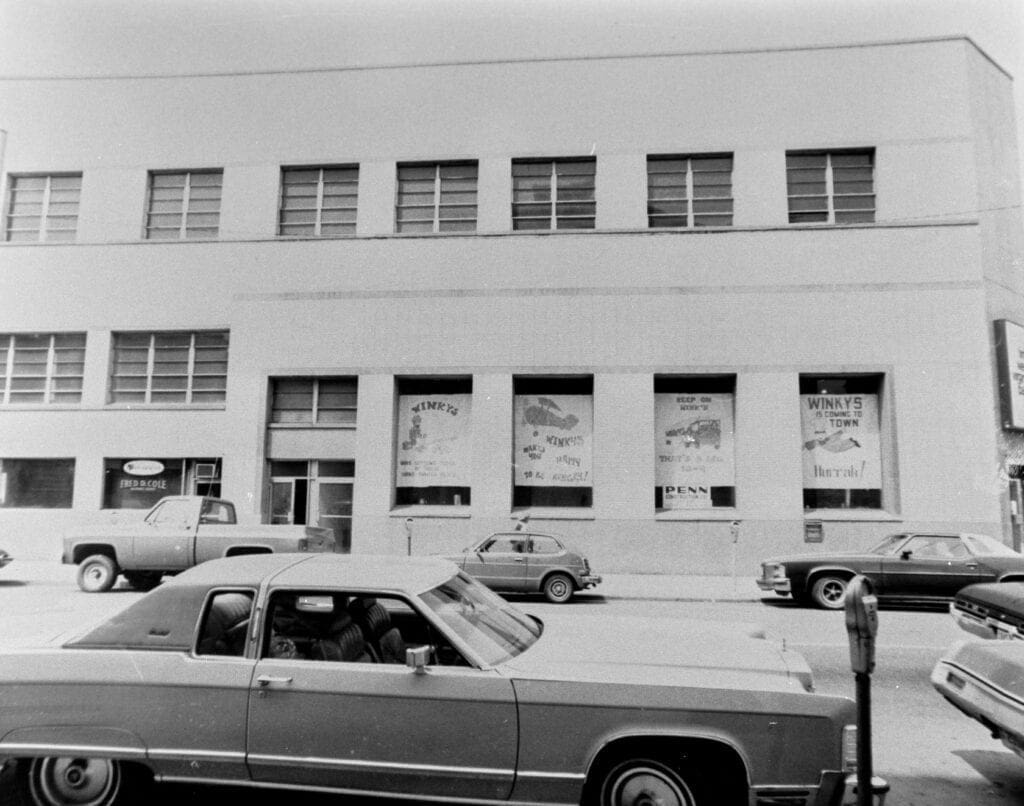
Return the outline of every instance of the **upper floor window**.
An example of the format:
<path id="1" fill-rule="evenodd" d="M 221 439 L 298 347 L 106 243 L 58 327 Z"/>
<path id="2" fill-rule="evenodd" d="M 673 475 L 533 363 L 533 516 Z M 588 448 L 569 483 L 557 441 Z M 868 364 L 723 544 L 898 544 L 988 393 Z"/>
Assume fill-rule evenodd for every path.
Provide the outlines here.
<path id="1" fill-rule="evenodd" d="M 82 179 L 82 174 L 57 174 L 53 175 L 10 176 L 4 239 L 11 242 L 65 242 L 74 241 L 76 234 Z"/>
<path id="2" fill-rule="evenodd" d="M 113 338 L 113 362 L 110 401 L 114 403 L 181 403 L 192 404 L 219 403 L 225 401 L 228 352 L 228 331 L 195 332 L 144 332 L 114 333 Z"/>
<path id="3" fill-rule="evenodd" d="M 731 179 L 733 163 L 732 154 L 699 156 L 649 156 L 647 160 L 648 194 L 648 222 L 650 228 L 671 227 L 732 226 L 733 204 Z"/>
<path id="4" fill-rule="evenodd" d="M 824 223 L 835 224 L 875 222 L 875 196 L 873 184 L 874 149 L 823 152 L 793 151 L 786 153 L 789 223 Z"/>
<path id="5" fill-rule="evenodd" d="M 0 402 L 12 404 L 57 403 L 77 403 L 81 402 L 86 337 L 84 333 L 0 334 Z"/>
<path id="6" fill-rule="evenodd" d="M 399 164 L 398 169 L 398 192 L 396 210 L 396 231 L 426 233 L 476 231 L 478 167 L 476 162 L 432 163 Z"/>
<path id="7" fill-rule="evenodd" d="M 326 377 L 322 378 L 272 378 L 271 403 L 271 421 L 275 423 L 330 424 L 355 424 L 357 407 L 357 377 Z"/>
<path id="8" fill-rule="evenodd" d="M 312 237 L 323 237 L 355 235 L 359 166 L 341 166 L 317 168 L 282 168 L 282 178 L 279 225 L 279 234 L 283 236 Z"/>
<path id="9" fill-rule="evenodd" d="M 215 238 L 218 233 L 223 171 L 217 170 L 197 172 L 154 172 L 150 174 L 149 200 L 146 227 L 146 239 L 164 239 Z"/>
<path id="10" fill-rule="evenodd" d="M 513 230 L 594 229 L 596 212 L 595 189 L 596 159 L 562 159 L 558 160 L 514 160 L 512 164 L 513 196 Z"/>

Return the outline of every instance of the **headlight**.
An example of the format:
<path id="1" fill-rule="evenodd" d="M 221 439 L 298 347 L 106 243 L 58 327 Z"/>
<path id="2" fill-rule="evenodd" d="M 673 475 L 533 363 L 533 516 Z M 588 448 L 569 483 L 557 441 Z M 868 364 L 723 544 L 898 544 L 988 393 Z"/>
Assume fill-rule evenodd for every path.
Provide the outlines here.
<path id="1" fill-rule="evenodd" d="M 842 758 L 843 770 L 847 772 L 855 772 L 857 768 L 857 725 L 847 725 L 843 728 L 842 741 Z"/>
<path id="2" fill-rule="evenodd" d="M 774 572 L 774 577 L 777 579 L 786 579 L 786 569 L 785 565 L 780 563 L 775 565 Z"/>

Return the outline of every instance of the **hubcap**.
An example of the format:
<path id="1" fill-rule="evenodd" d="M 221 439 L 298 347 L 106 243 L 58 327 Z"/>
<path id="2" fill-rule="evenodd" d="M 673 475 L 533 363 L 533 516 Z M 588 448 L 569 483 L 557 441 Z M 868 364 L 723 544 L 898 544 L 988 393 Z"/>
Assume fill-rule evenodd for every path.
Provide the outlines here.
<path id="1" fill-rule="evenodd" d="M 35 802 L 48 806 L 105 806 L 113 801 L 119 787 L 119 772 L 116 763 L 110 760 L 64 757 L 40 759 L 34 762 L 30 777 L 30 786 Z"/>
<path id="2" fill-rule="evenodd" d="M 842 600 L 845 594 L 845 590 L 846 586 L 842 583 L 838 582 L 828 582 L 823 588 L 823 597 L 830 602 L 837 603 Z"/>
<path id="3" fill-rule="evenodd" d="M 607 802 L 613 806 L 692 806 L 693 802 L 685 786 L 681 786 L 663 771 L 652 767 L 641 766 L 627 770 L 614 781 L 610 789 L 610 797 Z"/>

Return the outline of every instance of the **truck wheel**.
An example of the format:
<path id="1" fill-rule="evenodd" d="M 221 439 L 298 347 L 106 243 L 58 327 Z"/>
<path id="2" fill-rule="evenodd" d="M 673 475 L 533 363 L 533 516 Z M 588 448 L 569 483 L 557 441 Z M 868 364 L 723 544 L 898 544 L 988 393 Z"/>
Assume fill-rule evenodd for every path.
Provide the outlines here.
<path id="1" fill-rule="evenodd" d="M 115 584 L 118 574 L 118 568 L 114 560 L 106 555 L 97 554 L 85 558 L 79 565 L 77 576 L 78 585 L 84 592 L 102 592 L 109 591 Z"/>
<path id="2" fill-rule="evenodd" d="M 160 583 L 162 576 L 159 572 L 145 571 L 138 571 L 136 572 L 125 572 L 124 576 L 131 587 L 136 590 L 145 592 L 153 589 Z"/>

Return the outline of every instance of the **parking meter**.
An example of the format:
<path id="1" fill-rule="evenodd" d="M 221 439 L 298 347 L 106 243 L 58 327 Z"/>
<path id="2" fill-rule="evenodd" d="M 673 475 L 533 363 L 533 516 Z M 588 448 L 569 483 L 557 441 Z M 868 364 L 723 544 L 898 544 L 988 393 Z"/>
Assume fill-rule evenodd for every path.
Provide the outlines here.
<path id="1" fill-rule="evenodd" d="M 413 520 L 411 517 L 407 517 L 404 523 L 407 540 L 407 555 L 411 557 L 412 551 L 412 532 Z"/>
<path id="2" fill-rule="evenodd" d="M 872 772 L 870 675 L 875 665 L 875 639 L 878 627 L 878 603 L 871 583 L 865 576 L 857 575 L 848 584 L 845 601 L 845 615 L 850 649 L 851 667 L 855 675 L 857 718 L 857 806 L 868 806 L 872 805 Z"/>
<path id="3" fill-rule="evenodd" d="M 847 589 L 845 603 L 846 626 L 850 650 L 851 668 L 856 673 L 870 674 L 875 668 L 875 639 L 878 627 L 878 601 L 873 591 L 873 587 L 866 577 L 859 575 L 851 580 Z"/>

